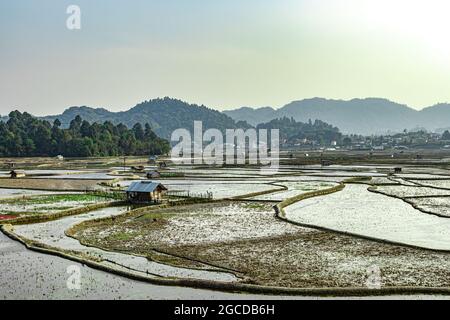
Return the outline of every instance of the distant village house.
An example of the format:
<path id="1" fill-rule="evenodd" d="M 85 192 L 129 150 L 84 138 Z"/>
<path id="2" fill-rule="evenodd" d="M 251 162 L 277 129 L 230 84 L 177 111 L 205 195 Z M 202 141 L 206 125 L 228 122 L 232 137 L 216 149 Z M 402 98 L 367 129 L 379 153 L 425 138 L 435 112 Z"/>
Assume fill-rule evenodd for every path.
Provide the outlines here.
<path id="1" fill-rule="evenodd" d="M 153 155 L 151 155 L 150 157 L 149 155 L 148 162 L 150 164 L 156 164 L 156 161 L 158 157 Z"/>
<path id="2" fill-rule="evenodd" d="M 159 163 L 159 168 L 167 168 L 167 163 L 164 161 L 163 161 Z"/>
<path id="3" fill-rule="evenodd" d="M 144 171 L 145 167 L 141 165 L 139 166 L 133 166 L 130 168 L 136 171 Z"/>

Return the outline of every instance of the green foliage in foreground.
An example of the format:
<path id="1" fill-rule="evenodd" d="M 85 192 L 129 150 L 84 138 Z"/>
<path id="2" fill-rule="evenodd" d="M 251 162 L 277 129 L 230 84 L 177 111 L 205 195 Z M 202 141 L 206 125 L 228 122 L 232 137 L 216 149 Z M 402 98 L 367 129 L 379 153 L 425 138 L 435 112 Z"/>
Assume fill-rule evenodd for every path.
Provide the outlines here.
<path id="1" fill-rule="evenodd" d="M 9 114 L 9 120 L 5 123 L 0 121 L 0 156 L 18 157 L 23 156 L 55 156 L 59 154 L 70 157 L 136 155 L 163 154 L 168 152 L 170 148 L 169 142 L 158 137 L 147 123 L 144 127 L 137 122 L 131 130 L 122 124 L 115 125 L 107 121 L 102 124 L 85 122 L 78 116 L 71 121 L 68 129 L 62 129 L 60 121 L 56 119 L 52 124 L 45 120 L 40 120 L 25 112 L 14 111 Z"/>

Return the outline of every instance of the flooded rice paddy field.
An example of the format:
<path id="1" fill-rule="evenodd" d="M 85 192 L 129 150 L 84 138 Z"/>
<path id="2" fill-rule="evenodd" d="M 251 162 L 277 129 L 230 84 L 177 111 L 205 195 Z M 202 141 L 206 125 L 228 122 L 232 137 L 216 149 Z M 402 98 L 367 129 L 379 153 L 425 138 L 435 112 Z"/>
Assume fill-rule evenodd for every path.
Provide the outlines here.
<path id="1" fill-rule="evenodd" d="M 25 177 L 27 178 L 11 179 L 0 179 L 0 188 L 17 189 L 39 190 L 56 191 L 76 191 L 99 190 L 104 188 L 98 183 L 102 182 L 98 180 L 78 179 L 56 179 L 52 178 L 44 179 Z"/>
<path id="2" fill-rule="evenodd" d="M 0 199 L 11 198 L 24 197 L 22 196 L 29 197 L 27 196 L 37 195 L 50 194 L 59 193 L 56 191 L 50 191 L 52 192 L 46 191 L 35 190 L 19 189 L 8 189 L 0 188 Z"/>
<path id="3" fill-rule="evenodd" d="M 0 261 L 3 268 L 0 278 L 0 299 L 25 299 L 29 300 L 42 299 L 58 300 L 63 299 L 119 299 L 184 299 L 188 300 L 205 299 L 275 299 L 284 297 L 241 294 L 237 294 L 199 289 L 167 286 L 159 286 L 133 280 L 90 268 L 85 265 L 54 256 L 43 254 L 28 250 L 24 246 L 0 233 Z M 67 285 L 69 275 L 68 270 L 74 267 L 79 267 L 81 278 L 80 289 L 69 289 Z"/>
<path id="4" fill-rule="evenodd" d="M 15 226 L 14 230 L 15 234 L 27 239 L 35 241 L 57 248 L 72 252 L 79 253 L 79 256 L 90 257 L 94 260 L 100 260 L 101 263 L 119 270 L 130 270 L 134 273 L 144 275 L 150 274 L 150 278 L 153 276 L 190 278 L 201 279 L 227 281 L 234 281 L 235 277 L 232 274 L 219 272 L 211 272 L 199 270 L 179 268 L 150 261 L 146 257 L 131 255 L 123 253 L 106 251 L 99 249 L 85 246 L 73 238 L 66 235 L 66 230 L 78 223 L 96 218 L 109 217 L 122 214 L 127 211 L 128 207 L 109 207 L 111 208 L 98 209 L 85 214 L 75 216 L 65 217 L 57 220 L 41 223 Z"/>
<path id="5" fill-rule="evenodd" d="M 368 273 L 376 267 L 380 272 L 381 286 L 385 287 L 412 286 L 435 287 L 448 287 L 450 280 L 450 255 L 443 253 L 437 253 L 382 243 L 316 230 L 284 236 L 217 243 L 213 245 L 187 245 L 170 248 L 169 251 L 227 268 L 237 270 L 251 279 L 252 283 L 275 286 L 316 288 L 325 287 L 366 287 Z"/>
<path id="6" fill-rule="evenodd" d="M 169 181 L 164 184 L 171 190 L 176 191 L 181 191 L 188 192 L 194 194 L 203 194 L 208 193 L 212 194 L 212 199 L 220 199 L 236 197 L 241 196 L 252 193 L 269 191 L 277 188 L 278 187 L 269 184 L 261 183 L 247 184 L 249 183 L 229 183 L 225 184 L 221 183 L 212 183 L 204 184 L 198 183 L 178 185 L 179 184 L 173 184 Z"/>
<path id="7" fill-rule="evenodd" d="M 27 178 L 40 179 L 83 179 L 90 180 L 88 179 L 108 180 L 113 179 L 115 171 L 107 169 L 108 170 L 56 170 L 44 170 L 38 169 L 36 170 L 26 170 L 25 172 Z M 0 178 L 9 178 L 9 171 L 0 171 Z"/>
<path id="8" fill-rule="evenodd" d="M 384 185 L 382 186 L 377 186 L 375 190 L 387 195 L 390 195 L 400 197 L 412 197 L 435 196 L 450 196 L 450 189 L 448 190 L 438 189 L 426 187 L 422 187 L 415 185 L 400 185 L 390 186 Z"/>
<path id="9" fill-rule="evenodd" d="M 156 210 L 130 217 L 117 218 L 114 222 L 108 221 L 95 222 L 84 227 L 74 235 L 83 242 L 104 247 L 112 246 L 117 249 L 144 252 L 156 248 L 163 249 L 174 246 L 189 244 L 212 244 L 227 241 L 236 241 L 244 239 L 271 237 L 296 233 L 304 229 L 284 223 L 274 218 L 273 203 L 243 202 L 232 202 L 227 201 L 213 204 L 201 204 Z"/>
<path id="10" fill-rule="evenodd" d="M 144 253 L 154 249 L 197 261 L 202 261 L 215 266 L 233 270 L 250 278 L 250 282 L 254 284 L 293 287 L 334 287 L 365 286 L 367 270 L 374 265 L 381 269 L 385 286 L 446 286 L 450 277 L 450 254 L 438 253 L 370 241 L 297 226 L 273 219 L 269 203 L 242 202 L 238 204 L 231 203 L 197 205 L 181 209 L 168 209 L 132 217 L 117 218 L 114 223 L 106 221 L 93 223 L 81 227 L 74 235 L 84 243 L 115 250 Z"/>
<path id="11" fill-rule="evenodd" d="M 279 187 L 269 184 L 274 182 L 277 180 L 273 179 L 258 181 L 260 180 L 252 181 L 239 179 L 229 180 L 215 180 L 193 179 L 169 179 L 165 180 L 161 179 L 154 179 L 153 181 L 164 184 L 170 191 L 177 191 L 186 193 L 190 193 L 193 195 L 205 195 L 208 193 L 212 194 L 212 199 L 222 199 L 235 197 L 257 192 L 264 192 L 279 188 Z M 129 186 L 132 182 L 140 180 L 133 180 L 129 181 L 124 181 L 118 183 L 123 187 Z"/>
<path id="12" fill-rule="evenodd" d="M 84 173 L 82 172 L 80 173 L 63 174 L 59 175 L 43 176 L 38 176 L 34 178 L 39 179 L 71 179 L 98 180 L 111 180 L 115 178 L 114 175 L 108 172 L 86 172 Z"/>
<path id="13" fill-rule="evenodd" d="M 444 178 L 444 177 L 449 175 L 449 173 L 447 171 L 446 173 L 439 171 L 434 174 L 426 173 L 416 173 L 418 172 L 412 173 L 400 173 L 396 174 L 396 176 L 401 178 L 408 179 L 416 179 L 414 178 L 421 179 L 435 179 Z"/>
<path id="14" fill-rule="evenodd" d="M 370 184 L 376 185 L 385 184 L 400 184 L 403 182 L 398 180 L 399 179 L 384 177 L 372 177 L 371 181 L 370 179 Z"/>
<path id="15" fill-rule="evenodd" d="M 412 203 L 415 207 L 421 210 L 438 215 L 450 218 L 450 197 L 429 197 L 425 198 L 412 198 L 408 199 L 408 202 Z"/>
<path id="16" fill-rule="evenodd" d="M 331 182 L 323 181 L 301 181 L 297 182 L 281 182 L 277 183 L 287 187 L 288 189 L 284 191 L 280 191 L 248 198 L 254 200 L 260 200 L 281 201 L 302 194 L 313 191 L 321 190 L 330 188 L 339 184 Z"/>
<path id="17" fill-rule="evenodd" d="M 418 184 L 412 181 L 402 178 L 394 176 L 389 177 L 389 179 L 390 180 L 391 180 L 393 184 L 400 184 L 400 185 L 417 187 L 418 185 Z"/>
<path id="18" fill-rule="evenodd" d="M 39 214 L 53 213 L 69 209 L 71 209 L 102 202 L 111 202 L 112 199 L 90 194 L 77 193 L 79 194 L 69 194 L 35 195 L 29 197 L 0 200 L 0 214 L 17 216 Z"/>
<path id="19" fill-rule="evenodd" d="M 367 191 L 367 185 L 355 185 L 349 184 L 341 191 L 326 196 L 307 199 L 293 204 L 285 208 L 287 219 L 297 222 L 327 228 L 333 230 L 352 233 L 363 236 L 431 249 L 450 250 L 450 220 L 421 212 L 402 200 Z"/>
<path id="20" fill-rule="evenodd" d="M 386 175 L 384 173 L 372 172 L 350 171 L 333 171 L 329 170 L 325 171 L 325 170 L 321 171 L 317 170 L 313 170 L 309 171 L 305 171 L 305 174 L 310 176 L 321 177 L 350 177 L 348 178 L 355 177 L 382 177 Z"/>
<path id="21" fill-rule="evenodd" d="M 432 187 L 448 189 L 450 190 L 450 179 L 446 180 L 411 180 L 409 181 L 413 182 L 418 185 L 428 186 Z"/>
<path id="22" fill-rule="evenodd" d="M 336 183 L 341 182 L 347 179 L 347 177 L 327 176 L 322 176 L 318 177 L 314 175 L 309 175 L 308 173 L 302 174 L 301 174 L 295 173 L 297 174 L 282 175 L 275 177 L 271 179 L 267 178 L 257 180 L 257 181 L 261 181 L 284 182 L 288 181 L 301 182 L 318 181 L 325 182 L 334 182 Z"/>
<path id="23" fill-rule="evenodd" d="M 141 275 L 227 281 L 244 281 L 257 284 L 292 287 L 366 287 L 367 269 L 374 265 L 381 270 L 382 286 L 421 286 L 450 287 L 450 253 L 425 250 L 430 249 L 450 250 L 450 213 L 450 184 L 450 171 L 442 167 L 403 166 L 401 173 L 392 174 L 394 165 L 334 165 L 323 167 L 319 165 L 283 166 L 276 172 L 247 167 L 214 168 L 172 167 L 166 171 L 183 172 L 184 178 L 157 179 L 169 189 L 196 194 L 212 193 L 215 200 L 277 189 L 281 184 L 289 189 L 257 196 L 245 201 L 225 201 L 154 210 L 129 216 L 121 216 L 129 209 L 125 207 L 107 208 L 43 223 L 17 226 L 14 231 L 22 237 L 65 250 L 70 250 L 100 260 L 110 267 Z M 22 245 L 0 235 L 0 262 L 18 266 L 16 274 L 9 270 L 0 277 L 0 297 L 59 298 L 136 298 L 156 297 L 162 291 L 162 297 L 211 297 L 238 298 L 244 296 L 193 289 L 155 286 L 130 280 L 81 266 L 86 275 L 85 291 L 69 292 L 63 280 L 67 278 L 66 267 L 70 261 L 25 250 Z M 114 185 L 125 188 L 139 176 L 143 179 L 144 173 L 136 173 L 112 160 L 112 165 L 100 164 L 98 169 L 29 170 L 26 178 L 0 180 L 0 191 L 0 213 L 29 212 L 51 212 L 92 203 L 78 199 L 34 202 L 8 202 L 1 199 L 23 195 L 32 196 L 58 192 L 109 189 L 103 182 L 114 179 Z M 342 191 L 297 202 L 284 209 L 289 220 L 309 225 L 304 227 L 276 219 L 273 207 L 277 202 L 308 192 L 330 188 L 350 177 L 373 177 L 364 184 L 347 184 Z M 90 222 L 93 218 L 116 216 L 114 220 Z M 46 269 L 63 273 L 52 280 Z M 340 232 L 351 232 L 354 236 L 316 229 L 321 227 Z M 386 195 L 367 191 L 369 185 L 377 185 L 376 190 Z M 79 222 L 85 222 L 72 230 L 69 237 L 65 232 Z M 369 237 L 389 243 L 360 238 Z M 387 195 L 404 198 L 407 202 Z M 444 217 L 432 215 L 426 212 L 436 213 Z M 24 288 L 13 291 L 19 285 Z"/>

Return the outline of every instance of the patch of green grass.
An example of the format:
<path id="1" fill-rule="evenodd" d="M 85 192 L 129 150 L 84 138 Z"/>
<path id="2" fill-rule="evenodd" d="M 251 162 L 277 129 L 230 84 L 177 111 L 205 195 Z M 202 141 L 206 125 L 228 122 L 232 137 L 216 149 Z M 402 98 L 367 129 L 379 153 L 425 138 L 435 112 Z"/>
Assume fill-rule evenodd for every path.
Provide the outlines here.
<path id="1" fill-rule="evenodd" d="M 180 177 L 184 177 L 184 173 L 182 172 L 162 172 L 160 173 L 162 178 L 167 178 Z"/>

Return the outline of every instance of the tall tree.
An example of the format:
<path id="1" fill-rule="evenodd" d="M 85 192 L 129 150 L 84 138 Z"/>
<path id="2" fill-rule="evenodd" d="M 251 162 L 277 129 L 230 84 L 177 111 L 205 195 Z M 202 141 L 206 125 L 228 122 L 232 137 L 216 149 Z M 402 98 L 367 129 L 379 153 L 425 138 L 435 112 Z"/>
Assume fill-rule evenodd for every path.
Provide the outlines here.
<path id="1" fill-rule="evenodd" d="M 140 124 L 136 125 L 130 130 L 122 124 L 115 125 L 109 121 L 102 124 L 95 123 L 91 124 L 80 117 L 73 119 L 68 129 L 60 129 L 60 122 L 57 118 L 52 125 L 47 121 L 34 118 L 30 114 L 14 111 L 10 113 L 8 123 L 0 122 L 0 156 L 54 156 L 60 154 L 68 156 L 102 156 L 158 154 L 167 153 L 170 146 L 167 141 L 156 136 L 150 129 L 145 131 Z"/>

